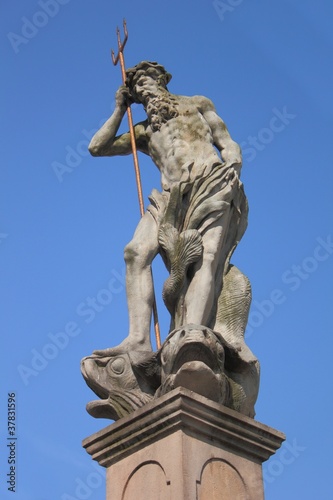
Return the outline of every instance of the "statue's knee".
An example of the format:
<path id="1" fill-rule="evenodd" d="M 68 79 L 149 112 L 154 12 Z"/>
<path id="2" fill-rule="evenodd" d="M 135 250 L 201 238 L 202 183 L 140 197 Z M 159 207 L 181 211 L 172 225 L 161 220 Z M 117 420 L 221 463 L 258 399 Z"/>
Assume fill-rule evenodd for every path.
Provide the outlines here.
<path id="1" fill-rule="evenodd" d="M 217 263 L 216 254 L 215 252 L 206 251 L 203 257 L 202 267 L 208 269 L 206 270 L 211 270 L 211 271 L 215 269 Z"/>
<path id="2" fill-rule="evenodd" d="M 216 253 L 212 251 L 206 251 L 203 256 L 203 261 L 208 265 L 212 265 L 216 259 Z"/>
<path id="3" fill-rule="evenodd" d="M 124 259 L 127 265 L 135 261 L 136 260 L 138 255 L 135 247 L 131 242 L 125 246 L 124 253 Z"/>
<path id="4" fill-rule="evenodd" d="M 125 263 L 128 265 L 135 265 L 140 267 L 144 267 L 147 263 L 149 259 L 148 258 L 146 250 L 143 245 L 137 244 L 136 245 L 133 241 L 126 245 L 126 246 L 124 250 L 124 255 Z"/>

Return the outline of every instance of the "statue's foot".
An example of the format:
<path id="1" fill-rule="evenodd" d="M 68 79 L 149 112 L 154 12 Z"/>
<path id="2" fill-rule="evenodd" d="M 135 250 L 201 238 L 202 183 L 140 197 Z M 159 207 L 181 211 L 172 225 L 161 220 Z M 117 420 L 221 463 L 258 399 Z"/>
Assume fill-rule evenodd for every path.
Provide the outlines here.
<path id="1" fill-rule="evenodd" d="M 104 357 L 117 356 L 123 354 L 128 354 L 138 352 L 144 353 L 152 352 L 152 347 L 149 339 L 145 341 L 139 341 L 128 336 L 121 344 L 115 347 L 102 350 L 97 350 L 93 351 L 93 356 Z"/>

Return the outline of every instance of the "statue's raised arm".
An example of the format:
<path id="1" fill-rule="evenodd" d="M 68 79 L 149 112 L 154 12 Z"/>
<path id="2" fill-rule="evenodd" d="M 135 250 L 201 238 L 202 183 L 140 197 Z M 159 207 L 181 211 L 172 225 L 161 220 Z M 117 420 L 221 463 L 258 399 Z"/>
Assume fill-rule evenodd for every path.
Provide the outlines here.
<path id="1" fill-rule="evenodd" d="M 94 156 L 107 156 L 128 155 L 132 153 L 131 141 L 129 132 L 116 137 L 116 135 L 126 111 L 128 105 L 131 101 L 130 97 L 129 90 L 126 86 L 121 86 L 118 90 L 115 97 L 115 109 L 112 115 L 104 124 L 101 128 L 93 137 L 88 148 L 90 153 Z M 147 123 L 145 122 L 139 122 L 134 128 L 136 138 L 136 142 L 138 150 L 147 154 L 147 144 L 145 131 Z"/>

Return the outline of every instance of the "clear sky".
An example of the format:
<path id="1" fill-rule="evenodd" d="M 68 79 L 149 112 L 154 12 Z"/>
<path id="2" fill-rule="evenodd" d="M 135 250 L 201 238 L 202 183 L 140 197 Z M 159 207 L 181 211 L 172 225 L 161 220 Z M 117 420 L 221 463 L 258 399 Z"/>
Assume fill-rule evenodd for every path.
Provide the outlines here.
<path id="1" fill-rule="evenodd" d="M 112 65 L 109 50 L 116 45 L 115 28 L 126 17 L 130 34 L 125 54 L 127 67 L 146 59 L 160 62 L 174 75 L 168 89 L 173 93 L 189 95 L 201 94 L 211 98 L 234 139 L 243 146 L 242 178 L 250 204 L 249 227 L 232 260 L 251 280 L 254 294 L 246 340 L 261 362 L 261 387 L 256 408 L 258 420 L 287 434 L 287 443 L 264 467 L 266 500 L 331 500 L 332 440 L 332 269 L 333 265 L 332 192 L 332 1 L 293 0 L 157 1 L 18 0 L 1 2 L 1 55 L 3 68 L 1 82 L 1 220 L 0 231 L 1 283 L 1 369 L 0 418 L 1 424 L 0 499 L 32 500 L 105 499 L 103 472 L 81 448 L 81 440 L 109 424 L 104 420 L 95 420 L 86 413 L 85 404 L 94 397 L 80 374 L 80 359 L 95 349 L 117 345 L 127 334 L 128 323 L 124 277 L 123 247 L 131 238 L 140 216 L 131 157 L 117 158 L 91 158 L 86 146 L 95 129 L 112 113 L 115 93 L 121 81 L 119 68 Z M 8 455 L 7 394 L 15 392 L 17 404 L 17 444 L 16 495 L 7 491 Z M 160 186 L 159 173 L 148 157 L 140 157 L 145 202 L 152 188 Z M 166 273 L 158 262 L 154 270 L 163 339 L 168 331 L 168 317 L 159 296 Z M 136 122 L 144 117 L 139 105 L 132 109 Z M 95 297 L 98 311 L 88 305 Z"/>

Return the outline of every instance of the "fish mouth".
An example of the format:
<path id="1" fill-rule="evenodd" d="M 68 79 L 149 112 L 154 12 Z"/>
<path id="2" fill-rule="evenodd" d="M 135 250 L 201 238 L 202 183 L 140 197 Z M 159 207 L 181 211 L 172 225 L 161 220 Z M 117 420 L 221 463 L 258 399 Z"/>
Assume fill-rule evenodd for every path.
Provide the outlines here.
<path id="1" fill-rule="evenodd" d="M 85 358 L 81 362 L 81 372 L 84 378 L 87 385 L 96 395 L 102 399 L 108 398 L 109 392 L 103 385 L 96 380 L 96 379 L 100 377 L 96 377 L 96 359 L 90 356 Z"/>
<path id="2" fill-rule="evenodd" d="M 108 399 L 101 400 L 95 400 L 90 402 L 86 405 L 86 409 L 89 414 L 90 415 L 95 418 L 102 418 L 116 420 L 119 418 L 114 407 L 110 403 Z"/>
<path id="3" fill-rule="evenodd" d="M 201 362 L 208 366 L 212 371 L 217 372 L 220 370 L 218 359 L 216 352 L 212 351 L 209 347 L 204 344 L 200 342 L 186 342 L 180 349 L 175 358 L 173 365 L 172 373 L 177 373 L 180 368 L 187 363 L 193 362 L 194 361 Z"/>

